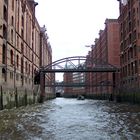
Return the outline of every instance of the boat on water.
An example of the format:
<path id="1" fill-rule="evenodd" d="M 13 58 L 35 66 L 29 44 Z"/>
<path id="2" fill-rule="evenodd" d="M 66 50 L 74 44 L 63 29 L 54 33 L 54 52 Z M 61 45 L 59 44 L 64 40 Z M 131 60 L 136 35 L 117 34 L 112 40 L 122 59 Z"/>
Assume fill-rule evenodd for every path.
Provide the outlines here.
<path id="1" fill-rule="evenodd" d="M 84 100 L 86 98 L 84 96 L 80 95 L 78 95 L 77 100 Z"/>

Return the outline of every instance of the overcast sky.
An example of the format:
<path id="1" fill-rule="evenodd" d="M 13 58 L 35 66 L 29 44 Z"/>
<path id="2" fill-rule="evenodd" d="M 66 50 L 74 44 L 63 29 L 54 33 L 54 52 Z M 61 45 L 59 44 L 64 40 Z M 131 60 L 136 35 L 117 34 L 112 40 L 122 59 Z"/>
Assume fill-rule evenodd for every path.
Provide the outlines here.
<path id="1" fill-rule="evenodd" d="M 94 43 L 95 38 L 98 38 L 98 34 L 100 29 L 104 29 L 104 23 L 106 18 L 118 18 L 119 14 L 119 2 L 116 0 L 35 0 L 39 4 L 36 8 L 36 16 L 41 26 L 45 25 L 47 29 L 47 35 L 48 33 L 50 43 L 52 47 L 53 55 L 53 61 L 56 60 L 66 57 L 73 56 L 85 56 L 90 49 L 85 47 L 86 45 L 90 45 L 94 44 Z"/>

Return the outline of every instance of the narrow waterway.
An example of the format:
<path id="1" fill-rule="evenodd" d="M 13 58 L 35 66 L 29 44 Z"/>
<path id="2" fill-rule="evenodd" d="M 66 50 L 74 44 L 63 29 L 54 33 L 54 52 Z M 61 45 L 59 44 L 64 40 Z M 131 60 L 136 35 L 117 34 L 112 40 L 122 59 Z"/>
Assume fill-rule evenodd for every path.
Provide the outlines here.
<path id="1" fill-rule="evenodd" d="M 40 104 L 31 106 L 23 107 L 15 109 L 0 111 L 0 140 L 140 140 L 140 106 L 134 105 L 124 104 L 120 104 L 112 102 L 105 101 L 89 100 L 82 100 L 70 99 L 59 98 L 52 100 L 48 101 L 43 104 Z"/>

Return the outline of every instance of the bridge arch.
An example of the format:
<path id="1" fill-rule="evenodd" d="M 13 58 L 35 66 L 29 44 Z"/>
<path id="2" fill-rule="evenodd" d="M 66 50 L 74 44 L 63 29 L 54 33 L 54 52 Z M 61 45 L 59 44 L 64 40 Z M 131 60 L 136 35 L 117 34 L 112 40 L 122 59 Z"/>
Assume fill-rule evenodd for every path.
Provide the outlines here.
<path id="1" fill-rule="evenodd" d="M 84 56 L 71 56 L 73 57 L 68 57 L 57 60 L 45 66 L 41 67 L 39 71 L 44 73 L 51 72 L 80 72 L 80 68 L 82 72 L 91 72 L 89 71 L 93 72 L 95 71 L 96 72 L 113 72 L 118 71 L 118 68 L 115 66 L 109 63 L 108 63 L 101 59 L 93 59 L 91 56 L 91 58 Z"/>

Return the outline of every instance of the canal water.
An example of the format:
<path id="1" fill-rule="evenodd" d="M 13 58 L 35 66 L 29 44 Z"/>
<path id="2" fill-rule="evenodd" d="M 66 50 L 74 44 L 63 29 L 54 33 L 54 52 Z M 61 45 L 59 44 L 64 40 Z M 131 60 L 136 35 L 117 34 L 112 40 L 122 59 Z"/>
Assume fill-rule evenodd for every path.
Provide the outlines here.
<path id="1" fill-rule="evenodd" d="M 0 111 L 0 140 L 140 140 L 140 106 L 127 104 L 120 104 L 112 102 L 105 101 L 89 100 L 80 100 L 72 99 L 56 98 L 56 99 L 48 101 L 43 104 L 39 104 L 31 106 L 23 107 L 15 109 Z"/>

